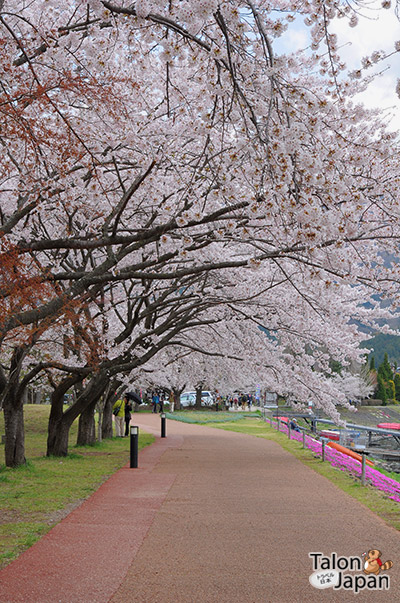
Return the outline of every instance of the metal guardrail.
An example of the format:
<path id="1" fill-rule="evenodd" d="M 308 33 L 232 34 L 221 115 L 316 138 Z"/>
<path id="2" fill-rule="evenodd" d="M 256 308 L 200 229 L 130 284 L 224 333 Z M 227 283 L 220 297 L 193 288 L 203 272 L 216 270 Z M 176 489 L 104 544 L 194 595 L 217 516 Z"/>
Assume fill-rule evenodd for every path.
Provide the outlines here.
<path id="1" fill-rule="evenodd" d="M 400 430 L 394 430 L 376 427 L 367 426 L 354 424 L 346 422 L 345 429 L 353 429 L 357 430 L 370 432 L 375 433 L 380 433 L 383 435 L 390 435 L 400 437 Z M 313 419 L 317 422 L 323 422 L 332 425 L 336 425 L 334 421 L 323 419 L 317 417 Z"/>
<path id="2" fill-rule="evenodd" d="M 345 429 L 353 429 L 370 432 L 376 433 L 380 433 L 384 435 L 389 435 L 396 436 L 400 438 L 400 430 L 394 430 L 376 427 L 361 425 L 354 424 L 346 422 Z M 280 416 L 286 416 L 290 419 L 291 418 L 303 418 L 308 419 L 317 423 L 321 422 L 325 423 L 329 425 L 333 425 L 337 427 L 337 424 L 333 421 L 316 415 L 295 413 L 285 412 L 282 414 L 272 414 L 276 419 Z"/>
<path id="3" fill-rule="evenodd" d="M 263 416 L 265 420 L 267 414 L 278 420 L 280 416 L 284 416 L 289 419 L 294 418 L 301 418 L 305 419 L 307 423 L 310 423 L 310 431 L 315 435 L 317 431 L 317 424 L 318 422 L 337 427 L 337 424 L 333 421 L 314 414 L 296 413 L 292 413 L 289 408 L 276 407 L 278 406 L 263 407 Z M 368 435 L 368 446 L 371 446 L 372 442 L 372 435 L 391 436 L 399 447 L 400 445 L 400 430 L 396 430 L 356 424 L 345 422 L 347 423 L 343 429 L 350 430 L 365 431 Z"/>

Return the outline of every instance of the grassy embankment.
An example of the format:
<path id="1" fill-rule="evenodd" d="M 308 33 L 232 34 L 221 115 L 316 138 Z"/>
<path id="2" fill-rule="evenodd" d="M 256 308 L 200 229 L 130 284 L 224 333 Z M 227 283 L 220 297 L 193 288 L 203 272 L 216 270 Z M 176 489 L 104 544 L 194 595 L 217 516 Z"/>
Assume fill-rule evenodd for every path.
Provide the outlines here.
<path id="1" fill-rule="evenodd" d="M 46 457 L 47 424 L 50 407 L 46 405 L 26 405 L 25 409 L 26 465 L 15 469 L 5 468 L 4 463 L 4 445 L 0 445 L 0 569 L 30 546 L 91 494 L 114 472 L 129 462 L 129 438 L 115 438 L 98 443 L 93 446 L 76 447 L 77 422 L 72 426 L 70 436 L 70 454 L 64 458 Z M 155 437 L 141 432 L 139 439 L 139 449 L 153 442 Z M 0 434 L 4 434 L 4 415 L 0 412 Z"/>

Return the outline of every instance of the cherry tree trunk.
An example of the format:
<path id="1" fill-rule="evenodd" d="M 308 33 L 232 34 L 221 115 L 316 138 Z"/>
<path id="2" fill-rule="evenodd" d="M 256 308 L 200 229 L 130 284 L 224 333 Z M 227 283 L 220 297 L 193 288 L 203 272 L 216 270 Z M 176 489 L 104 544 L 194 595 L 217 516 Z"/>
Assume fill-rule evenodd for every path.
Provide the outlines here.
<path id="1" fill-rule="evenodd" d="M 63 404 L 64 394 L 74 385 L 80 380 L 75 376 L 69 376 L 60 383 L 53 393 L 51 399 L 51 408 L 48 426 L 47 451 L 47 456 L 66 456 L 68 453 L 68 443 L 70 427 L 79 414 L 75 404 L 70 407 L 64 413 Z M 81 412 L 86 408 L 83 405 Z"/>
<path id="2" fill-rule="evenodd" d="M 196 392 L 195 409 L 197 409 L 197 410 L 201 409 L 201 399 L 203 386 L 201 384 L 201 386 L 196 388 Z"/>
<path id="3" fill-rule="evenodd" d="M 59 457 L 68 455 L 68 449 L 69 432 L 72 423 L 66 420 L 64 415 L 59 420 L 49 418 L 47 446 L 47 456 L 55 456 Z"/>
<path id="4" fill-rule="evenodd" d="M 25 452 L 24 427 L 23 407 L 22 400 L 17 404 L 10 403 L 10 400 L 6 398 L 4 402 L 5 439 L 5 463 L 7 467 L 17 467 L 26 463 Z"/>
<path id="5" fill-rule="evenodd" d="M 4 381 L 3 405 L 5 426 L 5 463 L 7 467 L 16 467 L 26 463 L 25 452 L 24 426 L 23 405 L 23 392 L 19 386 L 19 381 L 21 370 L 22 362 L 26 352 L 23 348 L 15 348 L 12 355 L 10 363 L 10 368 L 8 381 Z"/>
<path id="6" fill-rule="evenodd" d="M 113 437 L 113 432 L 112 411 L 113 405 L 117 398 L 115 391 L 116 387 L 116 381 L 110 385 L 110 387 L 104 405 L 102 423 L 102 439 L 109 439 Z"/>
<path id="7" fill-rule="evenodd" d="M 173 389 L 174 396 L 175 400 L 175 410 L 181 410 L 181 406 L 180 399 L 181 393 L 183 392 L 183 388 L 179 389 Z"/>
<path id="8" fill-rule="evenodd" d="M 81 446 L 88 445 L 92 445 L 96 442 L 95 419 L 95 411 L 97 400 L 94 400 L 81 414 L 79 418 L 78 432 L 77 441 L 77 445 Z"/>
<path id="9" fill-rule="evenodd" d="M 72 376 L 64 380 L 53 393 L 52 400 L 52 409 L 50 415 L 48 437 L 47 455 L 62 456 L 66 456 L 68 452 L 68 436 L 70 428 L 74 420 L 91 408 L 93 415 L 96 402 L 104 391 L 107 380 L 104 374 L 97 374 L 81 392 L 78 396 L 76 402 L 65 411 L 63 411 L 63 394 L 73 385 L 82 379 L 78 376 Z M 90 418 L 90 411 L 85 417 L 86 427 L 81 433 L 86 433 L 86 437 L 89 432 Z"/>
<path id="10" fill-rule="evenodd" d="M 112 418 L 112 398 L 109 398 L 106 403 L 103 411 L 102 432 L 102 439 L 109 439 L 113 437 Z"/>

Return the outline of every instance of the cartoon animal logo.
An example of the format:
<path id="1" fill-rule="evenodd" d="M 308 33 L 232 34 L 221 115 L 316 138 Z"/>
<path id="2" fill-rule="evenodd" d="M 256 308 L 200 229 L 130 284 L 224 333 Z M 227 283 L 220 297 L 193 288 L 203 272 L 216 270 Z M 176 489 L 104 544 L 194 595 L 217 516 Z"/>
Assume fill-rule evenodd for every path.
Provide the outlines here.
<path id="1" fill-rule="evenodd" d="M 393 566 L 393 562 L 389 560 L 384 563 L 380 559 L 382 552 L 376 549 L 372 549 L 362 555 L 364 559 L 364 573 L 368 575 L 371 574 L 379 575 L 380 572 L 384 570 L 389 570 Z"/>

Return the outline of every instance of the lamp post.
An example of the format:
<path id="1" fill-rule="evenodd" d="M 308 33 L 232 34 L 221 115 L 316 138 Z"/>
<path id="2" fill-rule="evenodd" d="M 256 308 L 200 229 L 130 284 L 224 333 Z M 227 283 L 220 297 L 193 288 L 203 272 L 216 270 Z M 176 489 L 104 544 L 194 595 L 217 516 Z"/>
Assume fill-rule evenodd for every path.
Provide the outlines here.
<path id="1" fill-rule="evenodd" d="M 161 415 L 161 437 L 164 438 L 166 437 L 166 415 L 167 414 L 163 413 Z"/>
<path id="2" fill-rule="evenodd" d="M 138 446 L 139 426 L 130 426 L 130 468 L 138 468 Z"/>

